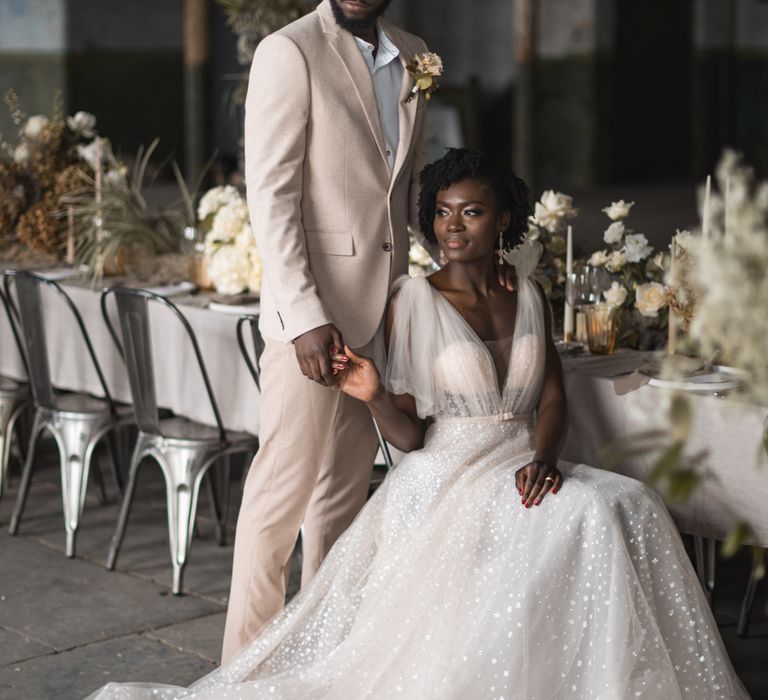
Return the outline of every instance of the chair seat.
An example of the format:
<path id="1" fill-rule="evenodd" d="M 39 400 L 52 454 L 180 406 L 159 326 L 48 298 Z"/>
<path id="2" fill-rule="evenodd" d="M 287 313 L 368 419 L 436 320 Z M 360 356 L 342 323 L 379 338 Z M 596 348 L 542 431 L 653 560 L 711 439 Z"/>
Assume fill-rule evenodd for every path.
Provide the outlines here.
<path id="1" fill-rule="evenodd" d="M 221 443 L 220 434 L 216 427 L 208 425 L 179 416 L 160 420 L 160 427 L 163 437 L 174 440 L 202 443 Z M 235 431 L 227 431 L 228 443 L 241 443 L 256 442 L 256 438 L 248 433 Z"/>
<path id="2" fill-rule="evenodd" d="M 56 398 L 57 411 L 65 413 L 91 415 L 96 414 L 109 413 L 109 405 L 106 400 L 95 397 L 88 394 L 74 392 L 70 393 L 57 393 Z M 130 406 L 117 406 L 118 415 L 123 416 L 130 415 L 132 410 Z"/>

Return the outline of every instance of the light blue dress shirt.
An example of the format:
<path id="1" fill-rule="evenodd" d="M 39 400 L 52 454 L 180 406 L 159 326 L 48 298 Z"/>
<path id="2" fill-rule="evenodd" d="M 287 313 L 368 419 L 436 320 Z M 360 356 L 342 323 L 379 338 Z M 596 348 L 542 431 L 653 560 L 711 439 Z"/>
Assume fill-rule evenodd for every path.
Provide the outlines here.
<path id="1" fill-rule="evenodd" d="M 383 129 L 387 148 L 387 155 L 390 171 L 393 171 L 399 143 L 399 101 L 404 71 L 404 67 L 399 59 L 400 51 L 392 42 L 383 30 L 378 26 L 379 47 L 375 59 L 373 55 L 374 46 L 358 37 L 354 37 L 364 59 L 372 75 L 374 90 L 378 104 L 381 124 Z"/>

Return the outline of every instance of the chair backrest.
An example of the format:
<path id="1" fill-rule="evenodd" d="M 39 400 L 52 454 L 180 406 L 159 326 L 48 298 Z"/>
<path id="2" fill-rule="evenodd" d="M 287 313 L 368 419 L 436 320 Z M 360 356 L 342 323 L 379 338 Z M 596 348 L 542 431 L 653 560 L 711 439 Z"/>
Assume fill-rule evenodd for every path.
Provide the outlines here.
<path id="1" fill-rule="evenodd" d="M 175 304 L 166 298 L 147 290 L 118 287 L 105 289 L 101 297 L 102 314 L 109 331 L 126 365 L 137 424 L 143 432 L 158 435 L 162 434 L 158 407 L 149 316 L 149 303 L 156 303 L 170 310 L 183 327 L 192 346 L 222 441 L 226 441 L 226 434 L 195 333 L 188 321 Z M 107 303 L 109 296 L 115 296 L 120 325 L 122 341 L 116 332 L 108 312 Z"/>
<path id="2" fill-rule="evenodd" d="M 29 367 L 17 324 L 18 319 L 14 308 L 6 294 L 4 288 L 0 288 L 0 302 L 4 309 L 13 337 L 24 367 L 27 378 L 29 378 Z"/>
<path id="3" fill-rule="evenodd" d="M 238 344 L 243 358 L 248 368 L 252 375 L 257 386 L 260 391 L 260 359 L 264 349 L 265 344 L 258 327 L 259 315 L 243 315 L 238 320 L 236 329 Z M 246 324 L 249 328 L 253 346 L 253 354 L 249 349 L 245 341 L 245 328 Z"/>
<path id="4" fill-rule="evenodd" d="M 102 388 L 103 394 L 113 414 L 117 411 L 80 313 L 68 294 L 54 281 L 33 272 L 13 270 L 6 270 L 4 274 L 4 284 L 6 296 L 12 308 L 14 299 L 11 289 L 11 281 L 15 292 L 16 312 L 20 321 L 21 335 L 33 398 L 39 406 L 56 410 L 56 396 L 51 379 L 41 291 L 41 287 L 47 287 L 58 295 L 69 310 L 79 330 Z"/>

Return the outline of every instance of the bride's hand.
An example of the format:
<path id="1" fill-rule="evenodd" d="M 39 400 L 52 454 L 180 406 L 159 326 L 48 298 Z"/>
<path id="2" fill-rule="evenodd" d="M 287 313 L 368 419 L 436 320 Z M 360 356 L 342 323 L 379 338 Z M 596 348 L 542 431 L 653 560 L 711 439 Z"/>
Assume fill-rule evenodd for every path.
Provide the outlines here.
<path id="1" fill-rule="evenodd" d="M 344 349 L 348 362 L 344 363 L 343 368 L 339 369 L 334 364 L 334 382 L 339 389 L 350 396 L 364 402 L 370 402 L 381 389 L 381 379 L 374 363 L 371 359 L 357 354 L 345 345 Z"/>
<path id="2" fill-rule="evenodd" d="M 533 505 L 538 506 L 549 491 L 556 494 L 562 483 L 562 475 L 557 467 L 553 467 L 540 460 L 535 460 L 516 471 L 516 484 L 522 497 L 522 503 L 527 509 Z"/>

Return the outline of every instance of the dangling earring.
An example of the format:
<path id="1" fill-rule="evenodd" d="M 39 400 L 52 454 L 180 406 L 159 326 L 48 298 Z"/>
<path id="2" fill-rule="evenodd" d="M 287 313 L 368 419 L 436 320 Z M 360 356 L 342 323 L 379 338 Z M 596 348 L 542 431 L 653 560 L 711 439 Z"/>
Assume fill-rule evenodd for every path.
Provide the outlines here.
<path id="1" fill-rule="evenodd" d="M 441 248 L 439 258 L 439 263 L 441 267 L 444 267 L 447 263 L 448 261 L 444 251 Z"/>
<path id="2" fill-rule="evenodd" d="M 499 265 L 503 265 L 504 261 L 503 252 L 504 254 L 504 243 L 503 236 L 504 232 L 499 230 L 499 238 L 498 259 Z"/>

